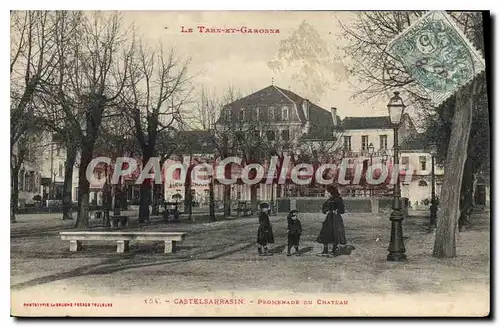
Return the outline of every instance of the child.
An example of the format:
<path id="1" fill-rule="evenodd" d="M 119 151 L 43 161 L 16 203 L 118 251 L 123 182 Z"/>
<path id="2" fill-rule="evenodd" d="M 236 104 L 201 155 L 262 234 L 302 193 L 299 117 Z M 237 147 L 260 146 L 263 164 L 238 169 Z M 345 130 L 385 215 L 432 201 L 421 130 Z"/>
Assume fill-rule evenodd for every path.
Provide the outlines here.
<path id="1" fill-rule="evenodd" d="M 288 245 L 287 256 L 291 256 L 291 248 L 295 246 L 295 254 L 298 254 L 299 250 L 299 246 L 300 238 L 302 232 L 302 228 L 300 220 L 299 221 L 297 217 L 298 211 L 296 210 L 291 210 L 287 217 L 287 233 Z"/>
<path id="2" fill-rule="evenodd" d="M 261 211 L 259 217 L 259 223 L 257 239 L 258 247 L 258 251 L 259 255 L 268 256 L 273 255 L 268 250 L 267 245 L 274 243 L 274 239 L 272 227 L 270 223 L 268 214 L 270 207 L 268 203 L 262 203 L 260 206 Z"/>

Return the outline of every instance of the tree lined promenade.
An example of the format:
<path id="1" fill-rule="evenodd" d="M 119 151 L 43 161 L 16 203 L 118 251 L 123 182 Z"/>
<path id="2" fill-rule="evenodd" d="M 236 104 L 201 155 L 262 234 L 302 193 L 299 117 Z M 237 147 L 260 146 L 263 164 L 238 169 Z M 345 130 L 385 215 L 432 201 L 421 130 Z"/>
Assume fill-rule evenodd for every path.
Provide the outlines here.
<path id="1" fill-rule="evenodd" d="M 114 245 L 97 243 L 77 253 L 68 252 L 67 243 L 60 240 L 56 233 L 71 227 L 69 223 L 61 220 L 55 215 L 19 215 L 19 223 L 12 228 L 12 289 L 15 295 L 30 292 L 57 292 L 61 294 L 86 292 L 95 296 L 156 294 L 160 292 L 167 294 L 187 291 L 202 294 L 213 291 L 256 291 L 261 290 L 294 293 L 319 293 L 346 294 L 349 301 L 361 294 L 372 294 L 380 296 L 407 295 L 418 297 L 447 296 L 449 301 L 473 301 L 476 297 L 488 299 L 490 254 L 489 245 L 490 221 L 487 213 L 473 215 L 474 229 L 461 235 L 458 245 L 461 256 L 453 260 L 440 260 L 427 255 L 433 244 L 433 235 L 426 232 L 426 217 L 410 216 L 404 223 L 411 260 L 403 265 L 386 261 L 387 225 L 385 215 L 357 214 L 345 214 L 345 221 L 350 243 L 356 246 L 355 255 L 321 259 L 314 254 L 322 247 L 313 240 L 321 226 L 322 216 L 318 214 L 303 214 L 301 218 L 304 230 L 302 257 L 286 257 L 286 233 L 278 227 L 275 232 L 276 244 L 270 250 L 276 253 L 271 257 L 259 257 L 255 255 L 254 231 L 258 226 L 254 218 L 239 218 L 212 223 L 206 218 L 194 223 L 186 222 L 167 229 L 187 231 L 190 235 L 177 253 L 166 257 L 162 252 L 162 244 L 131 244 L 131 253 L 124 255 L 115 253 Z M 153 220 L 149 226 L 136 225 L 132 229 L 159 231 L 165 228 Z M 270 217 L 274 226 L 285 226 L 285 216 Z M 34 232 L 26 234 L 26 226 L 31 226 Z"/>

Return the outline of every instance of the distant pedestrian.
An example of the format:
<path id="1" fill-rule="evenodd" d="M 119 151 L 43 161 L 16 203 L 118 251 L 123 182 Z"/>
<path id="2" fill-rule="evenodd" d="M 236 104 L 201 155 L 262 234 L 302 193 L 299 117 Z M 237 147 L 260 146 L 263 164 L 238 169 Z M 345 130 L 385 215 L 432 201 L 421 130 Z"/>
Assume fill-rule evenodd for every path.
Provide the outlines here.
<path id="1" fill-rule="evenodd" d="M 331 197 L 322 205 L 322 212 L 327 215 L 323 223 L 322 228 L 318 237 L 317 238 L 317 242 L 323 244 L 323 250 L 319 255 L 328 255 L 328 245 L 331 244 L 333 245 L 331 253 L 335 256 L 342 254 L 350 254 L 350 251 L 355 248 L 351 246 L 346 246 L 347 242 L 345 234 L 345 230 L 343 220 L 341 214 L 345 214 L 345 209 L 343 201 L 337 188 L 331 185 L 326 188 Z"/>
<path id="2" fill-rule="evenodd" d="M 302 228 L 300 220 L 298 218 L 298 210 L 293 210 L 288 213 L 287 219 L 287 246 L 288 244 L 287 252 L 287 256 L 291 256 L 291 250 L 293 246 L 295 249 L 295 254 L 299 254 L 299 249 L 300 237 L 302 233 Z"/>
<path id="3" fill-rule="evenodd" d="M 269 256 L 273 254 L 268 251 L 268 244 L 274 243 L 274 238 L 273 233 L 272 226 L 269 219 L 269 214 L 270 207 L 268 203 L 263 203 L 259 206 L 261 211 L 259 215 L 259 225 L 257 235 L 258 251 L 259 255 Z"/>

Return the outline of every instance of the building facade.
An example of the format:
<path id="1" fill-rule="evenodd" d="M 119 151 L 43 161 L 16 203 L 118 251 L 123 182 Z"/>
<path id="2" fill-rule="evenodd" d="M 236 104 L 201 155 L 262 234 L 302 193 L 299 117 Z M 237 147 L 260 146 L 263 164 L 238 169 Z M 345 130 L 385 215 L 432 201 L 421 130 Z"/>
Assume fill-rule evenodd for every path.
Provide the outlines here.
<path id="1" fill-rule="evenodd" d="M 428 207 L 432 196 L 432 156 L 430 152 L 430 142 L 425 138 L 425 134 L 421 133 L 417 133 L 406 138 L 400 145 L 400 161 L 402 166 L 407 168 L 411 166 L 414 170 L 414 175 L 411 181 L 402 181 L 401 188 L 401 195 L 408 198 L 413 208 Z M 444 169 L 434 161 L 434 184 L 436 197 L 439 198 L 441 191 L 441 187 L 444 176 Z"/>
<path id="2" fill-rule="evenodd" d="M 224 130 L 233 135 L 236 143 L 235 148 L 244 149 L 239 155 L 249 162 L 255 161 L 263 163 L 274 155 L 281 157 L 285 155 L 297 157 L 300 152 L 307 152 L 317 155 L 333 151 L 339 140 L 337 135 L 340 119 L 335 108 L 328 110 L 322 108 L 297 94 L 274 85 L 265 88 L 226 105 L 222 108 L 221 116 L 217 123 L 219 129 Z M 258 201 L 266 201 L 288 196 L 291 188 L 270 184 L 260 183 L 256 185 Z M 242 183 L 232 185 L 232 199 L 249 201 L 251 197 L 251 187 Z M 218 199 L 222 199 L 223 185 L 218 185 L 215 191 Z"/>

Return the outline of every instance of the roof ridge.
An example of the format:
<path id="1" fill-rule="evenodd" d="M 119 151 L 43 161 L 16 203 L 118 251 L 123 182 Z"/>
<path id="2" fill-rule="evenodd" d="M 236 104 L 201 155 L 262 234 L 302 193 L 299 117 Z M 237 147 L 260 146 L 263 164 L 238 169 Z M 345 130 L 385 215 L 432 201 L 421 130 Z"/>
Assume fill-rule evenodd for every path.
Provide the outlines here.
<path id="1" fill-rule="evenodd" d="M 279 87 L 275 85 L 271 85 L 277 90 L 284 96 L 289 100 L 294 103 L 296 102 L 294 101 L 287 95 L 282 91 L 285 89 L 282 89 Z"/>
<path id="2" fill-rule="evenodd" d="M 298 112 L 299 108 L 299 105 L 294 101 L 287 95 L 278 87 L 274 85 L 272 85 L 273 87 L 290 101 L 294 104 L 297 117 L 300 119 L 298 120 L 302 122 L 301 117 Z M 297 95 L 298 97 L 303 99 L 303 98 Z"/>

